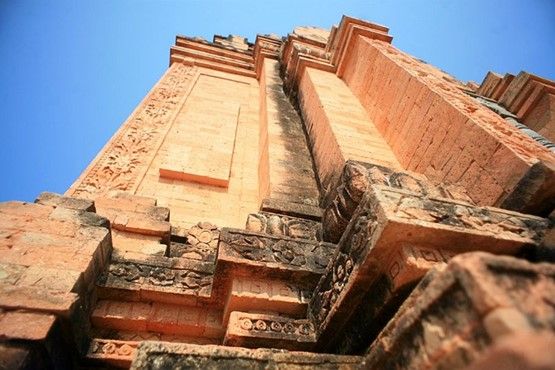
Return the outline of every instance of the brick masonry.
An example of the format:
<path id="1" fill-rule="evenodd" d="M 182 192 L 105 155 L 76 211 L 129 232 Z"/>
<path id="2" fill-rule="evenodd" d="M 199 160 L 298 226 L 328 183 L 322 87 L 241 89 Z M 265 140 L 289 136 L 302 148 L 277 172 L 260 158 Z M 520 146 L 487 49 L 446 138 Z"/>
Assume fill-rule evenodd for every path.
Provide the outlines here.
<path id="1" fill-rule="evenodd" d="M 524 72 L 516 76 L 489 73 L 482 84 L 463 83 L 395 48 L 387 27 L 346 16 L 330 30 L 299 26 L 286 36 L 258 35 L 254 44 L 239 35 L 217 36 L 211 41 L 177 35 L 166 72 L 65 195 L 41 193 L 35 203 L 9 202 L 0 204 L 0 367 L 19 369 L 40 368 L 292 368 L 502 368 L 508 357 L 530 369 L 552 364 L 553 316 L 555 157 L 550 149 L 507 122 L 501 115 L 515 117 L 549 138 L 553 82 Z"/>

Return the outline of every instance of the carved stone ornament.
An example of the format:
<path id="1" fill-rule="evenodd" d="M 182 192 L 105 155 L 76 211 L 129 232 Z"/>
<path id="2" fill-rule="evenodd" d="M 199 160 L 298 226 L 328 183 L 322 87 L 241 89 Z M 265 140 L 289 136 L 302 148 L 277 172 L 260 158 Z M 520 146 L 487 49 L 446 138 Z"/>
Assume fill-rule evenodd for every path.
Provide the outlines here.
<path id="1" fill-rule="evenodd" d="M 170 246 L 170 257 L 177 257 L 208 262 L 214 262 L 216 258 L 216 254 L 219 237 L 219 231 L 217 227 L 207 222 L 199 222 L 198 224 L 185 231 L 186 242 L 184 243 L 172 242 Z"/>
<path id="2" fill-rule="evenodd" d="M 91 198 L 114 190 L 131 191 L 137 186 L 137 182 L 155 153 L 171 123 L 172 119 L 180 108 L 180 102 L 191 84 L 196 71 L 195 67 L 188 67 L 178 63 L 174 63 L 166 74 L 154 88 L 142 103 L 133 113 L 103 150 L 102 154 L 70 190 L 71 195 L 86 198 Z"/>
<path id="3" fill-rule="evenodd" d="M 295 267 L 302 267 L 322 271 L 326 267 L 336 246 L 328 243 L 304 241 L 286 238 L 280 238 L 267 236 L 260 234 L 230 229 L 223 229 L 220 241 L 235 254 L 241 257 L 252 261 L 263 262 L 273 262 L 287 265 Z"/>
<path id="4" fill-rule="evenodd" d="M 200 295 L 205 295 L 210 293 L 213 278 L 212 274 L 188 269 L 174 269 L 129 262 L 117 262 L 110 265 L 107 272 L 101 278 L 101 282 L 106 283 L 113 282 L 114 280 L 131 284 L 173 288 L 185 294 Z"/>

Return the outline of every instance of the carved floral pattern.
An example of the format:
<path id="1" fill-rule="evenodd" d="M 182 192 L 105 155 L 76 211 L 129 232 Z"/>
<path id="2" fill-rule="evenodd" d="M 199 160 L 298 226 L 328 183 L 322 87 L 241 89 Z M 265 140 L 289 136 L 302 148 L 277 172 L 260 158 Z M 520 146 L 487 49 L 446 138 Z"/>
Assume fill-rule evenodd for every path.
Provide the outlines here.
<path id="1" fill-rule="evenodd" d="M 242 257 L 250 260 L 262 262 L 275 262 L 289 265 L 297 267 L 303 267 L 319 269 L 324 269 L 327 265 L 332 254 L 335 246 L 331 244 L 318 242 L 309 243 L 291 239 L 275 238 L 267 237 L 260 235 L 243 232 L 236 232 L 228 230 L 222 234 L 222 241 L 232 250 Z"/>
<path id="2" fill-rule="evenodd" d="M 186 231 L 186 243 L 171 243 L 170 248 L 170 256 L 184 258 L 201 261 L 214 262 L 216 258 L 216 252 L 220 234 L 218 228 L 210 223 L 206 222 L 200 222 Z"/>
<path id="3" fill-rule="evenodd" d="M 422 198 L 418 198 L 413 195 L 406 195 L 390 192 L 391 196 L 398 198 L 395 213 L 397 217 L 413 219 L 475 230 L 495 235 L 505 235 L 511 237 L 519 237 L 540 240 L 547 225 L 547 221 L 533 216 L 512 213 L 485 207 L 480 207 L 458 203 Z"/>
<path id="4" fill-rule="evenodd" d="M 154 154 L 164 133 L 169 127 L 173 114 L 180 108 L 179 103 L 193 79 L 196 71 L 194 67 L 188 67 L 175 62 L 165 76 L 150 93 L 143 104 L 132 114 L 116 135 L 100 157 L 72 191 L 72 195 L 87 198 L 113 190 L 129 191 L 133 189 L 140 174 L 148 166 L 150 156 Z"/>
<path id="5" fill-rule="evenodd" d="M 144 285 L 152 285 L 160 287 L 170 287 L 179 289 L 188 294 L 194 294 L 196 295 L 209 292 L 212 285 L 212 274 L 186 269 L 173 269 L 162 267 L 151 266 L 128 262 L 118 262 L 110 265 L 105 278 L 109 279 L 114 277 L 129 283 Z"/>
<path id="6" fill-rule="evenodd" d="M 354 268 L 360 261 L 361 257 L 371 242 L 372 237 L 377 227 L 377 221 L 376 212 L 372 204 L 369 204 L 363 201 L 365 207 L 360 207 L 355 215 L 356 219 L 346 231 L 338 247 L 339 251 L 334 256 L 331 268 L 328 268 L 319 283 L 316 289 L 313 297 L 309 305 L 309 316 L 313 319 L 316 326 L 321 327 L 328 316 L 334 304 L 336 303 L 344 289 Z"/>
<path id="7" fill-rule="evenodd" d="M 314 325 L 310 322 L 305 320 L 297 320 L 279 321 L 267 319 L 253 319 L 249 317 L 239 317 L 239 324 L 240 328 L 247 331 L 281 333 L 289 335 L 308 336 L 313 336 L 315 333 Z"/>

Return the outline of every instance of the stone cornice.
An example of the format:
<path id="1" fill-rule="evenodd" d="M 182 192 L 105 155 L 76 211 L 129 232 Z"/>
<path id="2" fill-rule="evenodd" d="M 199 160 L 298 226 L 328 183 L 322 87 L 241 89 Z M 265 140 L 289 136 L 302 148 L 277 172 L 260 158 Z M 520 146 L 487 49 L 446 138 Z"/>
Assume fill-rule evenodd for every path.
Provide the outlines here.
<path id="1" fill-rule="evenodd" d="M 257 35 L 253 50 L 254 58 L 254 62 L 257 79 L 259 80 L 262 69 L 262 64 L 264 58 L 277 59 L 279 58 L 279 53 L 281 49 L 283 42 L 279 39 L 273 37 L 261 35 Z"/>
<path id="2" fill-rule="evenodd" d="M 182 36 L 177 36 L 175 45 L 170 48 L 170 65 L 176 62 L 191 66 L 196 66 L 249 77 L 255 77 L 254 62 L 252 50 L 250 49 L 244 51 L 228 46 L 219 44 L 215 42 L 211 43 L 201 39 Z"/>
<path id="3" fill-rule="evenodd" d="M 313 68 L 331 72 L 335 72 L 335 67 L 329 62 L 330 54 L 325 51 L 324 45 L 309 39 L 300 37 L 291 33 L 287 38 L 282 49 L 281 56 L 284 84 L 287 91 L 295 90 L 299 83 L 307 66 Z"/>
<path id="4" fill-rule="evenodd" d="M 363 36 L 372 39 L 380 40 L 390 44 L 393 38 L 388 33 L 389 29 L 387 27 L 346 16 L 343 17 L 337 30 L 330 39 L 326 48 L 332 54 L 331 63 L 336 67 L 337 75 L 340 76 L 344 73 L 344 63 L 348 57 L 357 36 Z"/>
<path id="5" fill-rule="evenodd" d="M 283 45 L 280 57 L 284 74 L 284 84 L 287 90 L 294 90 L 299 84 L 306 67 L 337 73 L 340 77 L 343 73 L 345 62 L 357 36 L 362 36 L 390 43 L 393 38 L 388 33 L 389 29 L 383 26 L 344 15 L 338 27 L 334 26 L 330 33 L 327 43 L 320 42 L 316 40 L 293 33 L 288 36 Z"/>

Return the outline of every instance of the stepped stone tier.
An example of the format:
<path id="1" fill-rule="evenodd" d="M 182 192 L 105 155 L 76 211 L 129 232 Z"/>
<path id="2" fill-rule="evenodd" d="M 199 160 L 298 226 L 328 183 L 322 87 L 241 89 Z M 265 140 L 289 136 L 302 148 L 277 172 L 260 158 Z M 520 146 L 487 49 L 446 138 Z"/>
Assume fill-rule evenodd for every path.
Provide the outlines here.
<path id="1" fill-rule="evenodd" d="M 217 368 L 434 369 L 555 368 L 555 167 L 553 111 L 554 82 L 523 72 L 517 75 L 488 73 L 482 85 L 462 83 L 442 71 L 394 47 L 387 27 L 346 16 L 330 30 L 300 26 L 286 36 L 258 35 L 253 44 L 243 37 L 215 35 L 213 41 L 179 35 L 170 50 L 170 65 L 154 87 L 65 194 L 41 193 L 34 203 L 13 201 L 0 204 L 0 369 L 134 369 Z"/>

